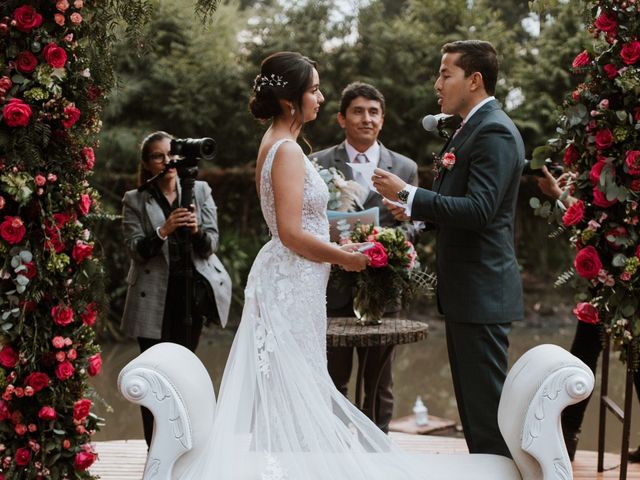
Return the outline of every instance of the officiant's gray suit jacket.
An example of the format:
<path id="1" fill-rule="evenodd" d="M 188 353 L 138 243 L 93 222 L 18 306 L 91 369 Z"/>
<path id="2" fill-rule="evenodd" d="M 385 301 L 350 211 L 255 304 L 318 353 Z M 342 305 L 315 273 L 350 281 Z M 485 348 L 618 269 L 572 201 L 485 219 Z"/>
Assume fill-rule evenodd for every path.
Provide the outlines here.
<path id="1" fill-rule="evenodd" d="M 418 173 L 417 164 L 409 158 L 387 148 L 379 142 L 380 152 L 378 167 L 386 170 L 398 176 L 408 183 L 418 186 Z M 344 175 L 347 180 L 354 180 L 352 168 L 348 165 L 349 159 L 344 142 L 310 155 L 310 158 L 326 169 L 334 167 Z M 382 197 L 374 191 L 370 191 L 363 205 L 364 210 L 378 206 L 380 215 L 379 220 L 381 226 L 403 226 L 410 240 L 414 241 L 418 233 L 411 223 L 405 222 L 398 222 L 382 202 Z M 327 297 L 328 310 L 336 310 L 341 309 L 351 304 L 351 295 L 345 291 L 340 291 L 329 285 Z"/>
<path id="2" fill-rule="evenodd" d="M 413 219 L 431 222 L 436 225 L 437 293 L 439 307 L 447 322 L 492 324 L 512 322 L 523 318 L 522 287 L 514 246 L 514 219 L 517 197 L 524 160 L 524 147 L 520 134 L 511 120 L 493 100 L 482 106 L 441 152 L 452 152 L 457 159 L 450 170 L 442 169 L 431 190 L 419 188 L 414 197 L 411 214 Z"/>

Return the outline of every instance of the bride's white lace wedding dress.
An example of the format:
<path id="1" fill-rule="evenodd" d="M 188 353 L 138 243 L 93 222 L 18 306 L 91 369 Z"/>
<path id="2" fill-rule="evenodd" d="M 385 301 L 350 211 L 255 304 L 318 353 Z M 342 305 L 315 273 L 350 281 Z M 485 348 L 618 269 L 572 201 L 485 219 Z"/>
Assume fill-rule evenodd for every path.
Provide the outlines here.
<path id="1" fill-rule="evenodd" d="M 310 261 L 285 247 L 278 237 L 271 177 L 271 171 L 276 151 L 285 140 L 280 140 L 272 146 L 266 157 L 261 174 L 260 197 L 262 212 L 273 237 L 256 256 L 245 291 L 245 304 L 240 325 L 234 340 L 222 381 L 206 464 L 194 465 L 188 472 L 191 478 L 273 480 L 339 480 L 412 479 L 426 476 L 425 465 L 418 465 L 416 457 L 401 451 L 363 414 L 336 390 L 326 368 L 326 289 L 330 268 L 329 264 Z M 328 188 L 305 156 L 305 178 L 302 220 L 304 229 L 325 241 L 329 241 L 329 229 L 326 213 Z"/>

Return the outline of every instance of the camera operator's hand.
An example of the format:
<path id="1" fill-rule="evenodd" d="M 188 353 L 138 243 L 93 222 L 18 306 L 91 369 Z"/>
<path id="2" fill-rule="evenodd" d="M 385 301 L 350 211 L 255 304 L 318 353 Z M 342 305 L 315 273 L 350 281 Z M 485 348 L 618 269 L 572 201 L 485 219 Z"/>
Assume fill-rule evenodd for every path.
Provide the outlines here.
<path id="1" fill-rule="evenodd" d="M 195 212 L 193 212 L 188 209 L 180 207 L 173 210 L 166 220 L 164 225 L 160 228 L 159 232 L 162 237 L 166 237 L 171 234 L 174 233 L 177 228 L 184 227 L 190 228 L 193 233 L 197 232 L 197 224 Z"/>

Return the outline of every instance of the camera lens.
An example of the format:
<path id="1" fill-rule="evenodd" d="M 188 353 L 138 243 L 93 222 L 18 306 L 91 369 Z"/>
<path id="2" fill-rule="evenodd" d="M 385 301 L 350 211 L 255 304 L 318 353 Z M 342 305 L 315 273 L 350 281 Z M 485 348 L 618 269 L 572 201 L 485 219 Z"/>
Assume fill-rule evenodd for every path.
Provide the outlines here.
<path id="1" fill-rule="evenodd" d="M 173 139 L 171 142 L 171 146 L 170 150 L 172 154 L 187 158 L 196 159 L 211 160 L 215 157 L 216 143 L 212 138 L 204 137 L 206 138 L 195 139 L 191 138 L 183 139 Z"/>

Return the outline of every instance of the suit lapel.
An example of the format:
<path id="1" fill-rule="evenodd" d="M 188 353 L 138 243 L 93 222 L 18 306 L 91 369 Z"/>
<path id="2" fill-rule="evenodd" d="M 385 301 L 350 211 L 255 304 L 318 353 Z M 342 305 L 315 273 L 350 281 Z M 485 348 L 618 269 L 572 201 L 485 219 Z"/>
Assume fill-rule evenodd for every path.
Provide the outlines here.
<path id="1" fill-rule="evenodd" d="M 151 193 L 148 190 L 142 193 L 145 197 L 145 210 L 148 218 L 152 226 L 154 232 L 158 229 L 156 228 L 163 226 L 166 220 L 163 211 Z M 162 249 L 163 254 L 168 265 L 169 261 L 169 256 L 167 242 L 164 242 Z"/>
<path id="2" fill-rule="evenodd" d="M 348 166 L 349 160 L 344 141 L 335 148 L 334 164 L 335 168 L 339 171 L 344 175 L 346 180 L 354 180 L 352 168 Z"/>

